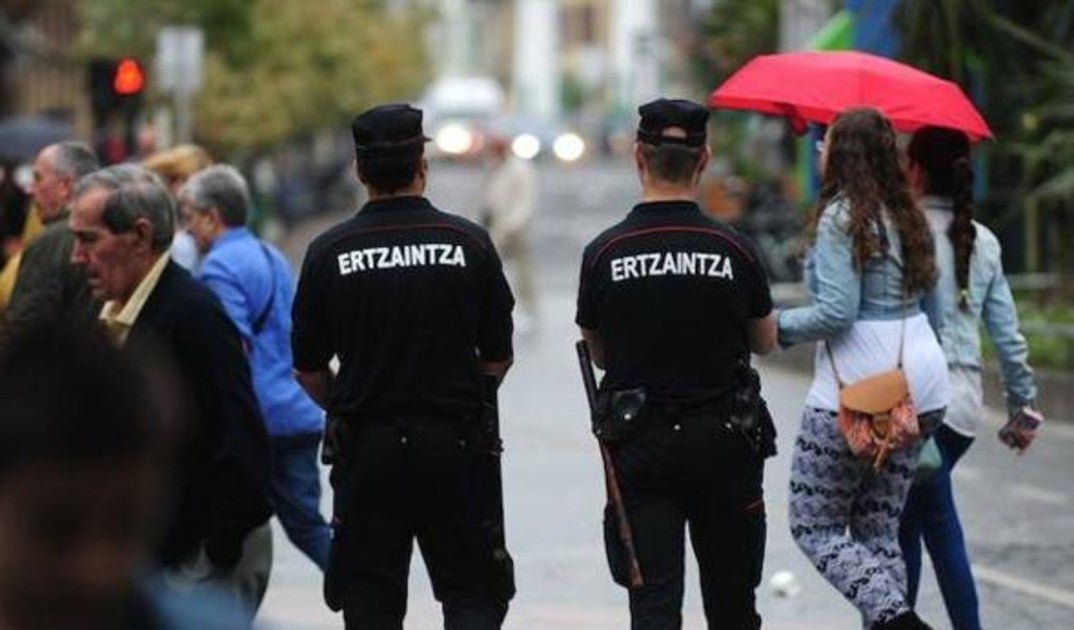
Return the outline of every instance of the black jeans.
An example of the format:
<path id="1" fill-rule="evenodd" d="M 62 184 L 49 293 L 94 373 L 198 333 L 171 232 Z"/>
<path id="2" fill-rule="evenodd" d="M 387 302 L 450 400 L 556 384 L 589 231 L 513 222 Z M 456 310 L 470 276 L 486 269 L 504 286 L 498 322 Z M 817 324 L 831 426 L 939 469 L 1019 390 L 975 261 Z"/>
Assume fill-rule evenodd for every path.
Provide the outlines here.
<path id="1" fill-rule="evenodd" d="M 416 539 L 426 564 L 436 599 L 441 602 L 447 630 L 499 629 L 508 607 L 493 594 L 489 572 L 480 559 L 488 556 L 480 524 L 480 507 L 473 477 L 479 455 L 468 435 L 454 421 L 422 420 L 368 423 L 357 428 L 345 466 L 333 471 L 337 505 L 333 546 L 334 564 L 341 574 L 332 577 L 341 584 L 345 628 L 363 630 L 401 630 L 406 610 L 407 586 L 413 543 Z"/>
<path id="2" fill-rule="evenodd" d="M 756 611 L 754 591 L 761 579 L 766 530 L 762 489 L 763 459 L 751 449 L 745 439 L 723 425 L 725 421 L 713 414 L 678 417 L 655 416 L 642 435 L 612 449 L 612 456 L 618 472 L 645 586 L 628 592 L 633 630 L 679 629 L 682 625 L 681 611 L 684 587 L 684 529 L 687 525 L 698 566 L 705 613 L 710 629 L 752 630 L 760 627 L 761 620 Z M 612 512 L 605 510 L 605 537 L 610 567 L 618 582 L 625 585 L 626 574 Z"/>

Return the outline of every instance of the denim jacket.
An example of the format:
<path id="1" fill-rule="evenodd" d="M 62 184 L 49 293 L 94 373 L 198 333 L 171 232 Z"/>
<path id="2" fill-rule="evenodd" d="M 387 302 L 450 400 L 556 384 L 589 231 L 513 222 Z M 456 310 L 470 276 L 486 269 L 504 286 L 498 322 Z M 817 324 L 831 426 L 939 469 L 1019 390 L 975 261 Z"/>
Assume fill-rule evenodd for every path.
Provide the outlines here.
<path id="1" fill-rule="evenodd" d="M 1028 346 L 1020 332 L 1017 313 L 1009 285 L 1002 268 L 1000 244 L 995 235 L 984 225 L 974 221 L 976 236 L 971 256 L 967 293 L 968 310 L 960 309 L 960 293 L 956 280 L 954 251 L 947 232 L 953 217 L 950 200 L 934 197 L 925 197 L 922 202 L 933 233 L 940 276 L 938 282 L 938 310 L 944 324 L 940 337 L 949 365 L 976 368 L 981 367 L 981 350 L 980 325 L 982 321 L 998 353 L 1009 410 L 1013 412 L 1034 401 L 1037 392 L 1032 370 L 1028 364 Z"/>
<path id="2" fill-rule="evenodd" d="M 805 282 L 812 301 L 810 305 L 780 311 L 778 320 L 779 342 L 784 347 L 806 342 L 831 339 L 847 331 L 856 320 L 889 320 L 912 316 L 925 310 L 935 329 L 939 324 L 934 295 L 924 296 L 920 294 L 909 295 L 904 306 L 902 283 L 902 254 L 898 231 L 885 214 L 883 234 L 877 223 L 875 229 L 882 242 L 887 241 L 887 255 L 875 254 L 859 270 L 854 263 L 853 243 L 848 231 L 849 209 L 844 198 L 837 196 L 824 210 L 818 223 L 815 245 L 805 257 Z"/>

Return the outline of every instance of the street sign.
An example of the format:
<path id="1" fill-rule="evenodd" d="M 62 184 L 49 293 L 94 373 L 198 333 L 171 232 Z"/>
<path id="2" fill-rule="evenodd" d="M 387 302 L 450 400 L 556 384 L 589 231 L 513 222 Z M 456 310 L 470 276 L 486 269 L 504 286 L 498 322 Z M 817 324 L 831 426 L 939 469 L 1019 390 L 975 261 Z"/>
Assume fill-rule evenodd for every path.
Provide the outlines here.
<path id="1" fill-rule="evenodd" d="M 178 94 L 189 94 L 198 90 L 202 84 L 204 48 L 204 33 L 200 28 L 192 27 L 169 26 L 161 29 L 157 39 L 156 58 L 157 84 L 160 89 Z"/>

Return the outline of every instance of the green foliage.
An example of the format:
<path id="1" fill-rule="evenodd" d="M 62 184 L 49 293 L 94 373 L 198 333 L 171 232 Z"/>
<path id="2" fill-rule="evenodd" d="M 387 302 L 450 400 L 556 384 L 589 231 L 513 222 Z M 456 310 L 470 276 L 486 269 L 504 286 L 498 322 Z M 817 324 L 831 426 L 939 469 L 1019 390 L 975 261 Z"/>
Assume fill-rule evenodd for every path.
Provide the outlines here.
<path id="1" fill-rule="evenodd" d="M 896 22 L 902 31 L 904 60 L 961 84 L 978 102 L 998 141 L 985 144 L 980 149 L 990 156 L 990 198 L 983 204 L 1019 213 L 1031 207 L 1046 211 L 1047 229 L 1063 229 L 1059 214 L 1074 218 L 1074 70 L 1074 3 L 1037 1 L 998 3 L 987 0 L 902 0 L 896 12 Z M 1064 246 L 1053 254 L 1070 276 L 1074 269 L 1074 251 Z M 1067 220 L 1066 242 L 1073 238 Z"/>
<path id="2" fill-rule="evenodd" d="M 778 48 L 779 30 L 780 0 L 717 0 L 699 26 L 700 34 L 694 58 L 697 71 L 704 85 L 714 88 L 753 56 L 775 52 Z"/>
<path id="3" fill-rule="evenodd" d="M 1023 331 L 1028 343 L 1030 364 L 1034 367 L 1067 370 L 1074 370 L 1074 338 Z M 1038 304 L 1036 297 L 1018 297 L 1017 308 L 1021 321 L 1033 330 L 1033 323 L 1074 325 L 1074 306 L 1062 303 L 1042 305 Z M 984 356 L 990 360 L 995 359 L 995 350 L 991 344 L 983 344 Z M 987 338 L 987 334 L 982 329 L 982 337 Z"/>
<path id="4" fill-rule="evenodd" d="M 425 80 L 425 27 L 428 16 L 420 11 L 388 12 L 381 3 L 368 0 L 319 0 L 312 2 L 281 0 L 86 0 L 84 50 L 92 54 L 139 54 L 150 60 L 160 25 L 178 23 L 199 25 L 207 31 L 204 83 L 195 103 L 195 139 L 223 153 L 239 149 L 254 150 L 324 129 L 343 128 L 356 112 L 378 102 L 408 99 Z"/>
<path id="5" fill-rule="evenodd" d="M 205 87 L 197 109 L 198 133 L 204 137 L 225 146 L 263 146 L 294 136 L 345 124 L 355 113 L 377 102 L 407 99 L 424 80 L 423 18 L 412 14 L 389 15 L 372 3 L 349 0 L 322 0 L 314 6 L 287 0 L 259 0 L 255 3 L 248 56 L 232 64 L 222 55 L 212 55 L 207 70 Z"/>
<path id="6" fill-rule="evenodd" d="M 208 45 L 219 51 L 241 42 L 249 32 L 253 2 L 246 0 L 84 0 L 80 4 L 82 28 L 79 48 L 88 55 L 115 56 L 133 55 L 148 58 L 154 54 L 156 37 L 160 28 L 166 25 L 195 25 L 205 30 Z"/>

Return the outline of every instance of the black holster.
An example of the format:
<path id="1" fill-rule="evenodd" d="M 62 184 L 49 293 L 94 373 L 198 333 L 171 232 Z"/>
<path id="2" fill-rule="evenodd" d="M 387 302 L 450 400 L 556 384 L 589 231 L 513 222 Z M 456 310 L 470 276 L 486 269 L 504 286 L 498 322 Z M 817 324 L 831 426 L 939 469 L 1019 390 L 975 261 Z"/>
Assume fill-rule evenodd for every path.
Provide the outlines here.
<path id="1" fill-rule="evenodd" d="M 741 435 L 758 455 L 764 458 L 773 457 L 776 453 L 776 429 L 767 405 L 761 394 L 761 386 L 758 372 L 744 360 L 739 360 L 736 364 L 729 422 L 733 429 Z"/>
<path id="2" fill-rule="evenodd" d="M 592 418 L 592 433 L 601 441 L 608 444 L 618 443 L 634 438 L 643 431 L 651 415 L 645 390 L 641 387 L 632 389 L 599 391 L 597 395 L 596 406 Z"/>

